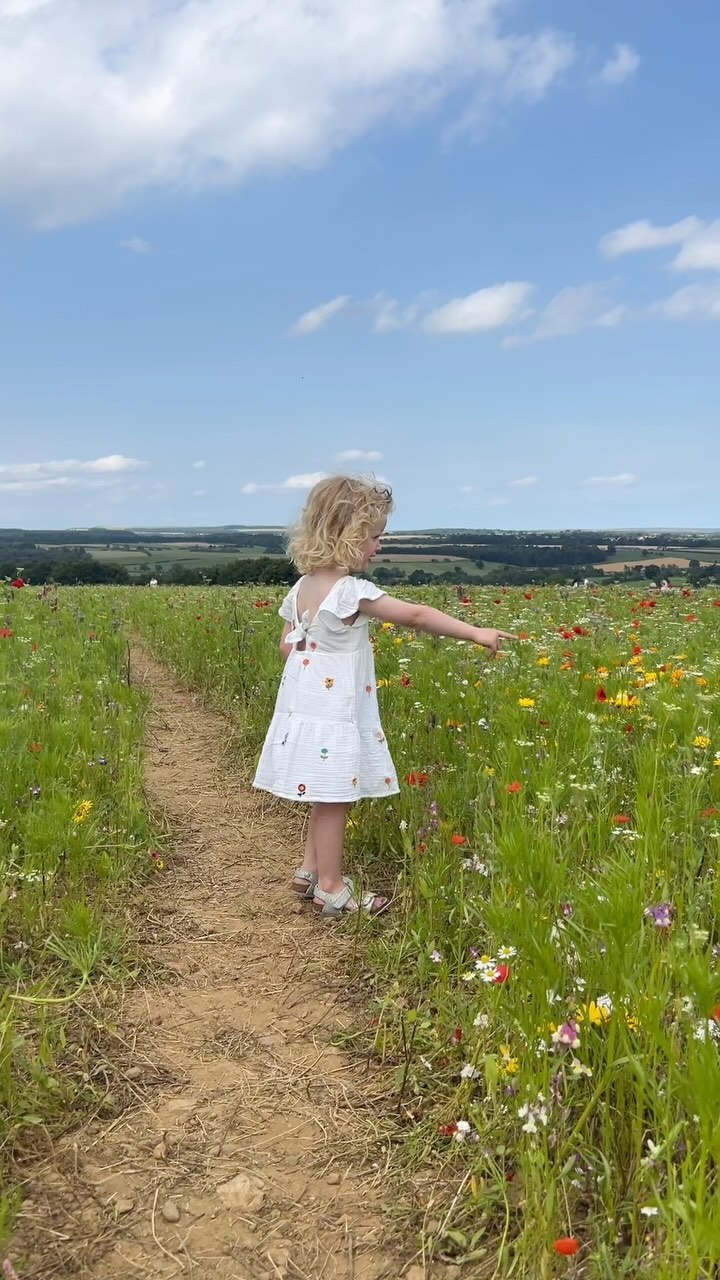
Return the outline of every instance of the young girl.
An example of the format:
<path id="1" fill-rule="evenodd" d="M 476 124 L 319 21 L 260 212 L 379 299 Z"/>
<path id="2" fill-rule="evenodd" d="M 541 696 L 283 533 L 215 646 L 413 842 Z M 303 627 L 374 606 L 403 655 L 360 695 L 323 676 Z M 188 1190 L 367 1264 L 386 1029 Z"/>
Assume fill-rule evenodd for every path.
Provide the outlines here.
<path id="1" fill-rule="evenodd" d="M 373 655 L 368 632 L 369 617 L 435 635 L 471 641 L 496 653 L 501 639 L 516 639 L 507 632 L 475 627 L 427 606 L 392 599 L 370 581 L 352 575 L 365 572 L 378 551 L 393 504 L 391 491 L 368 480 L 341 476 L 326 478 L 313 487 L 288 551 L 302 576 L 284 599 L 279 612 L 285 623 L 280 648 L 286 662 L 274 714 L 262 751 L 253 785 L 279 797 L 311 804 L 304 861 L 292 879 L 295 894 L 311 901 L 318 912 L 333 918 L 362 908 L 375 915 L 387 907 L 387 900 L 373 893 L 357 896 L 352 881 L 342 873 L 344 835 L 349 806 L 360 799 L 388 796 L 398 792 L 398 781 L 379 718 Z"/>

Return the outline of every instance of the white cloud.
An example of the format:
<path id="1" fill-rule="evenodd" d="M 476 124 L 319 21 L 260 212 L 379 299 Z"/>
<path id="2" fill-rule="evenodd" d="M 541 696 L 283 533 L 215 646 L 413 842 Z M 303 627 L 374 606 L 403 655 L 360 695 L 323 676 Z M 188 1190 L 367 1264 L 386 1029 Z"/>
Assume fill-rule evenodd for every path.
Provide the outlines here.
<path id="1" fill-rule="evenodd" d="M 325 327 L 328 322 L 347 308 L 351 300 L 349 295 L 341 295 L 302 314 L 292 327 L 291 332 L 297 336 L 305 336 L 316 332 Z"/>
<path id="2" fill-rule="evenodd" d="M 374 462 L 382 460 L 383 454 L 376 450 L 372 450 L 366 451 L 358 449 L 348 449 L 336 455 L 339 461 L 348 462 L 361 461 Z"/>
<path id="3" fill-rule="evenodd" d="M 243 485 L 240 491 L 243 495 L 250 496 L 260 492 L 290 490 L 308 490 L 325 477 L 327 473 L 322 472 L 293 475 L 281 482 L 267 483 L 250 482 Z"/>
<path id="4" fill-rule="evenodd" d="M 519 488 L 532 486 L 538 483 L 538 477 L 534 476 L 527 476 L 516 479 L 507 482 L 509 487 L 515 487 Z"/>
<path id="5" fill-rule="evenodd" d="M 575 55 L 571 39 L 547 28 L 536 33 L 505 26 L 513 7 L 505 0 L 385 0 L 275 0 L 271 5 L 252 0 L 124 0 L 122 4 L 79 0 L 0 0 L 0 120 L 14 123 L 0 130 L 0 201 L 23 209 L 37 225 L 48 227 L 102 214 L 143 191 L 164 189 L 192 191 L 232 186 L 254 174 L 320 166 L 335 152 L 385 121 L 408 121 L 465 92 L 477 93 L 489 110 L 493 102 L 536 100 L 546 94 Z"/>
<path id="6" fill-rule="evenodd" d="M 72 459 L 61 461 L 0 464 L 0 492 L 20 494 L 36 493 L 51 489 L 84 488 L 102 488 L 118 483 L 129 473 L 145 469 L 150 465 L 146 462 L 121 455 L 111 455 L 91 460 Z"/>
<path id="7" fill-rule="evenodd" d="M 151 247 L 148 241 L 141 237 L 138 236 L 120 241 L 120 247 L 125 250 L 141 255 L 148 254 L 151 252 Z"/>
<path id="8" fill-rule="evenodd" d="M 690 285 L 680 289 L 651 308 L 651 313 L 673 321 L 720 320 L 720 283 L 703 285 Z"/>
<path id="9" fill-rule="evenodd" d="M 683 241 L 682 246 L 672 263 L 674 269 L 680 271 L 705 270 L 720 270 L 720 218 L 710 223 L 700 225 L 697 230 Z"/>
<path id="10" fill-rule="evenodd" d="M 526 282 L 507 282 L 479 290 L 467 296 L 454 299 L 426 315 L 422 327 L 428 333 L 439 334 L 484 332 L 516 322 L 530 313 L 528 303 L 534 287 Z"/>
<path id="11" fill-rule="evenodd" d="M 632 485 L 636 483 L 636 476 L 630 472 L 626 472 L 615 475 L 590 477 L 585 483 L 589 485 L 598 486 L 621 487 Z"/>
<path id="12" fill-rule="evenodd" d="M 629 313 L 626 307 L 614 304 L 609 296 L 610 285 L 605 284 L 587 284 L 587 285 L 567 287 L 554 296 L 540 314 L 536 325 L 530 333 L 511 335 L 504 339 L 503 346 L 510 348 L 578 333 L 591 328 L 611 328 L 621 323 Z"/>
<path id="13" fill-rule="evenodd" d="M 640 57 L 632 47 L 624 43 L 616 43 L 612 57 L 606 61 L 599 74 L 599 79 L 603 84 L 612 86 L 621 84 L 631 77 L 637 70 L 640 64 Z"/>
<path id="14" fill-rule="evenodd" d="M 203 460 L 197 460 L 192 463 L 192 470 L 203 470 L 207 463 Z"/>
<path id="15" fill-rule="evenodd" d="M 408 328 L 413 325 L 419 314 L 421 305 L 419 301 L 402 308 L 397 299 L 387 298 L 381 294 L 374 299 L 370 309 L 375 309 L 374 331 L 379 334 L 394 332 Z"/>
<path id="16" fill-rule="evenodd" d="M 699 218 L 692 216 L 665 226 L 656 226 L 646 219 L 638 220 L 605 235 L 600 242 L 600 250 L 607 258 L 614 258 L 627 253 L 644 251 L 682 244 L 697 234 L 705 226 Z"/>

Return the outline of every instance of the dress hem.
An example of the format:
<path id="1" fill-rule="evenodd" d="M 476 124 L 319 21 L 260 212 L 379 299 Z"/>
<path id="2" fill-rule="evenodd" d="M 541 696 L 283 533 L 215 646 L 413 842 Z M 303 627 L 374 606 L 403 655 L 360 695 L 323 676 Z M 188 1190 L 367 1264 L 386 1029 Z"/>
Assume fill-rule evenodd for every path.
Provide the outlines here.
<path id="1" fill-rule="evenodd" d="M 393 789 L 386 789 L 381 792 L 359 792 L 355 789 L 351 795 L 329 799 L 328 797 L 317 798 L 307 794 L 300 796 L 296 793 L 290 794 L 274 790 L 256 782 L 252 782 L 252 788 L 272 795 L 277 798 L 296 803 L 313 803 L 317 804 L 324 803 L 354 803 L 366 799 L 379 799 L 400 794 L 399 785 Z"/>

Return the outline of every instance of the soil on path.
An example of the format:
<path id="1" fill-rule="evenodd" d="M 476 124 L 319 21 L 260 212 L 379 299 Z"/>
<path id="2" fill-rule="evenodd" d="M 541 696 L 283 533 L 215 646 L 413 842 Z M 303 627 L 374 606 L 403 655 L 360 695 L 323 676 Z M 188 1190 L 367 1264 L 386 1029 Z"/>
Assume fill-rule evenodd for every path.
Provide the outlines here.
<path id="1" fill-rule="evenodd" d="M 51 1158 L 28 1178 L 14 1256 L 21 1259 L 22 1280 L 71 1276 L 92 1280 L 187 1276 L 199 1280 L 393 1280 L 404 1275 L 417 1280 L 424 1270 L 390 1245 L 381 1192 L 386 1146 L 378 1123 L 380 1083 L 330 1043 L 335 1032 L 353 1021 L 352 998 L 338 976 L 338 949 L 352 945 L 347 926 L 329 928 L 288 897 L 288 878 L 297 855 L 280 815 L 263 814 L 264 799 L 234 779 L 225 753 L 231 726 L 176 683 L 144 650 L 134 650 L 133 680 L 150 691 L 146 784 L 150 807 L 165 815 L 173 835 L 172 866 L 152 883 L 145 949 L 156 975 L 130 992 L 120 1030 L 129 1050 L 116 1076 L 118 1087 L 133 1089 L 133 1104 L 112 1122 L 96 1123 L 58 1144 Z"/>

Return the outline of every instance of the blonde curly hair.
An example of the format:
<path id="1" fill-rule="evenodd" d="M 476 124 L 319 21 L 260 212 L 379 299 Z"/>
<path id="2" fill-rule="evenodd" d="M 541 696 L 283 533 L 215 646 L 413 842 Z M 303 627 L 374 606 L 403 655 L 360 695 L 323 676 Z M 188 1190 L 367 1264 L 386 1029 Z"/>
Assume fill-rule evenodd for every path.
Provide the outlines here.
<path id="1" fill-rule="evenodd" d="M 337 567 L 350 574 L 362 567 L 362 549 L 374 528 L 384 523 L 394 508 L 391 489 L 373 479 L 341 475 L 327 477 L 316 484 L 310 492 L 298 524 L 289 537 L 288 554 L 301 574 Z"/>

